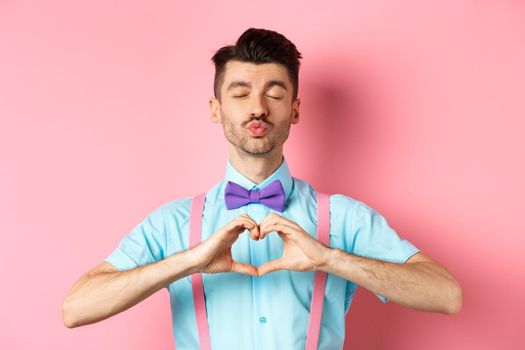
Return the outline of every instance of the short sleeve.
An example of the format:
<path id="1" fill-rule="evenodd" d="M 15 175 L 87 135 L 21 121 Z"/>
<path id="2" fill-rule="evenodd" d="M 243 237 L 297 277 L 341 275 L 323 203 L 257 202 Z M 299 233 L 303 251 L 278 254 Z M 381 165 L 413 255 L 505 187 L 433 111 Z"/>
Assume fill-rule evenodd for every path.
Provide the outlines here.
<path id="1" fill-rule="evenodd" d="M 412 256 L 420 251 L 411 243 L 398 235 L 396 231 L 390 226 L 385 218 L 380 213 L 361 202 L 356 200 L 350 199 L 350 207 L 347 212 L 351 218 L 350 221 L 346 221 L 345 244 L 351 253 L 356 255 L 394 263 L 405 263 Z M 383 302 L 389 301 L 385 297 L 375 294 Z"/>
<path id="2" fill-rule="evenodd" d="M 120 270 L 126 270 L 163 260 L 165 256 L 167 237 L 165 221 L 164 220 L 163 207 L 161 206 L 151 213 L 137 225 L 125 236 L 121 240 L 118 246 L 104 261 L 108 262 Z"/>

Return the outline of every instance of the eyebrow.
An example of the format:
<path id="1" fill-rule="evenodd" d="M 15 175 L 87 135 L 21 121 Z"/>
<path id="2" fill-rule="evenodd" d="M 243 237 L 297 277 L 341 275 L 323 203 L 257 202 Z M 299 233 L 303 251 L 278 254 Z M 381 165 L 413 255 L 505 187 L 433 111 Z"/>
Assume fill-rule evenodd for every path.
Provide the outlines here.
<path id="1" fill-rule="evenodd" d="M 268 81 L 265 85 L 265 90 L 267 90 L 274 86 L 278 86 L 283 88 L 284 90 L 288 91 L 286 84 L 282 81 L 278 80 L 270 80 L 272 81 Z"/>
<path id="2" fill-rule="evenodd" d="M 271 80 L 265 83 L 264 90 L 267 90 L 274 86 L 279 86 L 288 91 L 286 84 L 283 81 L 279 80 Z M 228 86 L 226 91 L 228 91 L 235 88 L 240 87 L 252 88 L 252 86 L 250 82 L 242 81 L 233 81 Z"/>
<path id="3" fill-rule="evenodd" d="M 234 82 L 230 83 L 227 89 L 227 91 L 228 91 L 235 88 L 240 87 L 244 87 L 251 88 L 251 83 L 244 81 L 232 81 Z"/>

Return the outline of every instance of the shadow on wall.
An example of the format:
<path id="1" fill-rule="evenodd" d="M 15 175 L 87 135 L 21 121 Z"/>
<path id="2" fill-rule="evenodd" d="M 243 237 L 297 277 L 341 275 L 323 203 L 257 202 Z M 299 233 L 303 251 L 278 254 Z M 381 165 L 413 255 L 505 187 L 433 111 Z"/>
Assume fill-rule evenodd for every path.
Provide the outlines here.
<path id="1" fill-rule="evenodd" d="M 353 174 L 359 171 L 360 166 L 370 162 L 370 158 L 380 161 L 381 153 L 376 154 L 379 149 L 376 145 L 377 134 L 373 125 L 377 125 L 379 119 L 388 117 L 384 114 L 387 101 L 386 94 L 380 88 L 384 85 L 376 77 L 379 73 L 376 66 L 372 70 L 371 63 L 354 62 L 342 55 L 335 59 L 325 58 L 319 63 L 310 63 L 301 85 L 300 97 L 302 101 L 302 131 L 293 137 L 306 140 L 299 141 L 311 156 L 305 165 L 307 177 L 314 186 L 321 185 L 320 189 L 332 193 L 348 193 L 353 179 Z M 316 179 L 331 179 L 322 184 Z M 354 186 L 351 193 L 360 194 Z"/>
<path id="2" fill-rule="evenodd" d="M 293 137 L 300 139 L 299 143 L 308 147 L 301 147 L 306 153 L 311 155 L 303 166 L 310 183 L 316 188 L 325 192 L 346 194 L 359 200 L 361 194 L 366 194 L 366 189 L 358 189 L 354 180 L 365 172 L 370 176 L 375 176 L 368 170 L 361 170 L 364 164 L 375 162 L 381 163 L 388 155 L 383 148 L 389 146 L 381 143 L 381 134 L 376 127 L 386 118 L 392 118 L 396 108 L 391 108 L 395 94 L 384 84 L 380 69 L 371 62 L 353 62 L 342 54 L 333 59 L 325 58 L 317 64 L 309 64 L 309 69 L 302 82 L 300 93 L 303 129 Z M 409 313 L 422 314 L 412 310 L 406 309 L 392 302 L 384 304 L 374 295 L 363 288 L 358 288 L 346 319 L 345 349 L 349 348 L 383 350 L 392 349 L 392 343 L 387 342 L 393 339 Z"/>

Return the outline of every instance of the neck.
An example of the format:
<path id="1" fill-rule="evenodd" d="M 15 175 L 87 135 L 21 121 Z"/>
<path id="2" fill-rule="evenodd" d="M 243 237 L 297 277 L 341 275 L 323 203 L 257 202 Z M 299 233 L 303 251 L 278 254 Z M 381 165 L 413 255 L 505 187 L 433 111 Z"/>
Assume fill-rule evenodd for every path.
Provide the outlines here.
<path id="1" fill-rule="evenodd" d="M 283 160 L 283 149 L 282 145 L 267 154 L 259 155 L 248 154 L 238 150 L 231 145 L 230 146 L 230 161 L 233 167 L 243 175 L 256 184 L 260 184 L 276 170 L 281 164 Z"/>

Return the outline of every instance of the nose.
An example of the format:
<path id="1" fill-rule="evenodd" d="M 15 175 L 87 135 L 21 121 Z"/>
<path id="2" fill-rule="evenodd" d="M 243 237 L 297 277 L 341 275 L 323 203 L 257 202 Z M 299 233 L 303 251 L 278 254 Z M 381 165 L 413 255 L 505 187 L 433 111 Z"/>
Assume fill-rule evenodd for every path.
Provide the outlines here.
<path id="1" fill-rule="evenodd" d="M 266 102 L 263 96 L 255 96 L 251 99 L 250 104 L 250 108 L 249 112 L 251 117 L 258 117 L 263 118 L 267 116 L 268 114 L 268 110 Z"/>

